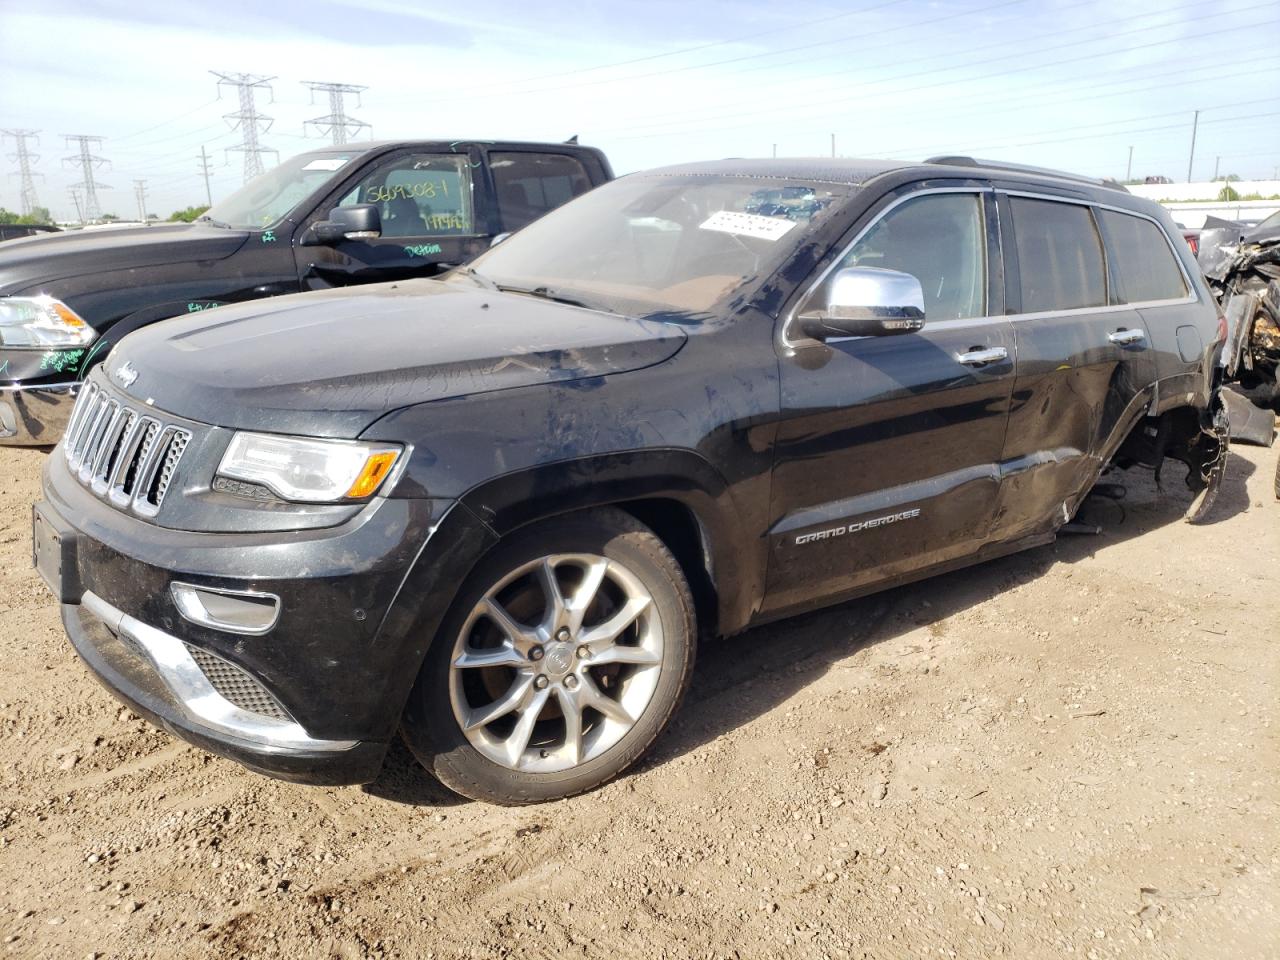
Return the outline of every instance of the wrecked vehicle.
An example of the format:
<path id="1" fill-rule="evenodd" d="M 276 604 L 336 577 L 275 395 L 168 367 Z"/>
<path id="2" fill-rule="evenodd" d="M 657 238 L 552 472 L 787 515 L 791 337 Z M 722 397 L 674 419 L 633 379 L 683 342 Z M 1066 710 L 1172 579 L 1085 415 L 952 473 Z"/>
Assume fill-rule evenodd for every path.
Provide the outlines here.
<path id="1" fill-rule="evenodd" d="M 78 231 L 7 242 L 0 249 L 0 445 L 52 445 L 60 437 L 82 382 L 127 333 L 166 318 L 288 293 L 436 275 L 473 258 L 498 238 L 613 177 L 608 161 L 600 150 L 576 143 L 410 140 L 354 143 L 318 149 L 290 158 L 219 202 L 193 223 L 123 227 L 106 231 Z"/>
<path id="2" fill-rule="evenodd" d="M 1257 404 L 1280 411 L 1280 389 L 1277 385 L 1277 371 L 1280 366 L 1280 211 L 1253 227 L 1209 217 L 1200 236 L 1199 265 L 1220 304 L 1233 315 L 1238 313 L 1241 326 L 1226 359 L 1230 375 Z M 1241 300 L 1232 308 L 1231 301 L 1238 296 Z"/>
<path id="3" fill-rule="evenodd" d="M 1095 180 L 958 158 L 915 164 L 843 160 L 721 160 L 630 175 L 565 204 L 443 280 L 417 280 L 277 298 L 174 320 L 130 334 L 89 378 L 64 439 L 48 460 L 33 523 L 34 562 L 60 603 L 64 627 L 83 661 L 129 708 L 184 739 L 270 775 L 318 785 L 374 779 L 398 730 L 422 765 L 459 794 L 510 805 L 562 798 L 603 784 L 646 754 L 688 690 L 699 635 L 736 635 L 749 627 L 1053 541 L 1108 466 L 1182 462 L 1202 512 L 1217 485 L 1227 448 L 1216 379 L 1225 329 L 1186 245 L 1161 207 Z"/>

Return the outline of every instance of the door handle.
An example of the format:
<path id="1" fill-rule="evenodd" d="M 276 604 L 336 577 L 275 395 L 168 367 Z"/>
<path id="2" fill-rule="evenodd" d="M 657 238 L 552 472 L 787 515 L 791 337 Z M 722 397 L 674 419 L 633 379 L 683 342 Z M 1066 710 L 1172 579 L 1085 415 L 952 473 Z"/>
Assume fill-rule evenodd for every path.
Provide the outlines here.
<path id="1" fill-rule="evenodd" d="M 1122 345 L 1127 345 L 1139 342 L 1145 339 L 1145 334 L 1143 330 L 1134 328 L 1119 330 L 1108 335 L 1109 341 L 1115 344 Z"/>
<path id="2" fill-rule="evenodd" d="M 958 354 L 957 358 L 960 363 L 973 366 L 980 366 L 1007 359 L 1009 354 L 1005 347 L 992 347 L 994 348 L 978 349 Z"/>

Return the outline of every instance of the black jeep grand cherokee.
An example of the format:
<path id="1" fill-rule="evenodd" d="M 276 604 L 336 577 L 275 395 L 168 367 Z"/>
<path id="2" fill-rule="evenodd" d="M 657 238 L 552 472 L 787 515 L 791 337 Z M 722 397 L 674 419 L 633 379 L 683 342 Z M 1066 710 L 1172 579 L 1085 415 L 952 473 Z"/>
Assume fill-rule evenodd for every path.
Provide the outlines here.
<path id="1" fill-rule="evenodd" d="M 370 781 L 398 728 L 426 768 L 467 796 L 514 804 L 562 797 L 598 785 L 641 757 L 672 716 L 689 681 L 698 633 L 722 634 L 1052 540 L 1107 466 L 1184 461 L 1192 489 L 1211 493 L 1226 453 L 1215 375 L 1223 325 L 1183 240 L 1160 207 L 1095 181 L 956 158 L 915 165 L 829 161 L 723 161 L 629 176 L 560 208 L 449 277 L 285 297 L 161 323 L 127 337 L 81 395 L 66 437 L 49 460 L 35 519 L 35 562 L 60 599 L 65 627 L 82 658 L 125 703 L 179 736 L 266 773 L 312 784 Z"/>

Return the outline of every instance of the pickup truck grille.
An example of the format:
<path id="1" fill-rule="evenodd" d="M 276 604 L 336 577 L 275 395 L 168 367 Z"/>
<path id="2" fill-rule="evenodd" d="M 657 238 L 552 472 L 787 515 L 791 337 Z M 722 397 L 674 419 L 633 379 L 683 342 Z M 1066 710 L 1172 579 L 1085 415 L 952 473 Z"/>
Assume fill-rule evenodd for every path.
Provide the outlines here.
<path id="1" fill-rule="evenodd" d="M 148 517 L 157 515 L 183 453 L 193 437 L 189 431 L 142 412 L 109 395 L 97 383 L 88 382 L 77 400 L 63 442 L 63 449 L 69 469 L 92 492 L 117 507 Z"/>

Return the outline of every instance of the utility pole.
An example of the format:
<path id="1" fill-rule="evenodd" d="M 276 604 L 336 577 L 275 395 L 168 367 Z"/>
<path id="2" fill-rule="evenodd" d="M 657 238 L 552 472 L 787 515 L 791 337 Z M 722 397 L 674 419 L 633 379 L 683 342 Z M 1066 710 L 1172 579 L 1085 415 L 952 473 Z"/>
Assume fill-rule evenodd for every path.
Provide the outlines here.
<path id="1" fill-rule="evenodd" d="M 271 95 L 270 81 L 276 78 L 242 73 L 226 73 L 210 71 L 218 79 L 217 86 L 220 96 L 224 85 L 236 88 L 238 95 L 239 111 L 224 115 L 232 130 L 240 129 L 244 138 L 239 146 L 227 148 L 228 152 L 241 152 L 244 156 L 244 183 L 262 174 L 265 169 L 261 158 L 262 154 L 271 153 L 278 155 L 278 151 L 259 144 L 258 134 L 268 132 L 274 119 L 257 112 L 255 101 L 255 90 L 265 90 Z"/>
<path id="2" fill-rule="evenodd" d="M 69 191 L 75 207 L 77 218 L 83 227 L 85 224 L 85 218 L 81 204 L 79 190 L 73 186 Z"/>
<path id="3" fill-rule="evenodd" d="M 362 106 L 360 95 L 368 87 L 340 83 L 304 81 L 311 93 L 311 101 L 314 105 L 316 92 L 328 94 L 330 111 L 328 115 L 305 121 L 303 125 L 305 136 L 307 126 L 314 125 L 321 134 L 330 133 L 334 145 L 341 145 L 348 142 L 348 135 L 357 135 L 361 129 L 371 129 L 369 124 L 347 115 L 345 111 L 344 95 L 354 93 L 357 98 L 357 107 Z"/>
<path id="4" fill-rule="evenodd" d="M 104 138 L 100 136 L 80 135 L 64 135 L 68 145 L 78 145 L 78 153 L 63 159 L 64 164 L 74 166 L 78 165 L 81 169 L 82 181 L 75 187 L 83 192 L 84 203 L 81 212 L 82 220 L 95 220 L 100 218 L 102 213 L 97 196 L 97 189 L 112 189 L 107 185 L 99 183 L 95 180 L 94 173 L 95 168 L 107 164 L 105 159 L 92 153 L 92 146 L 103 142 Z"/>
<path id="5" fill-rule="evenodd" d="M 7 137 L 14 140 L 16 152 L 8 156 L 18 164 L 18 175 L 20 179 L 20 213 L 25 216 L 32 214 L 39 205 L 34 184 L 34 178 L 41 175 L 33 172 L 32 165 L 39 159 L 39 155 L 31 153 L 26 145 L 29 138 L 38 141 L 38 131 L 27 129 L 0 129 L 0 139 Z"/>
<path id="6" fill-rule="evenodd" d="M 1187 177 L 1188 184 L 1192 181 L 1192 168 L 1193 164 L 1197 130 L 1198 130 L 1198 118 L 1200 110 L 1194 111 L 1193 126 Z"/>
<path id="7" fill-rule="evenodd" d="M 133 182 L 135 186 L 135 196 L 137 200 L 139 213 L 139 221 L 145 225 L 147 223 L 145 179 L 135 179 Z"/>
<path id="8" fill-rule="evenodd" d="M 1125 182 L 1131 180 L 1132 176 L 1132 163 L 1134 147 L 1131 144 L 1128 148 L 1128 160 L 1126 170 Z"/>
<path id="9" fill-rule="evenodd" d="M 1220 155 L 1215 158 L 1215 165 L 1214 169 L 1213 182 L 1216 182 L 1218 180 L 1221 156 Z"/>
<path id="10" fill-rule="evenodd" d="M 836 154 L 835 145 L 835 134 L 833 133 L 829 136 L 831 136 L 831 157 L 835 158 Z"/>
<path id="11" fill-rule="evenodd" d="M 201 168 L 201 173 L 203 177 L 206 189 L 206 195 L 207 205 L 211 207 L 212 205 L 210 182 L 210 172 L 209 159 L 204 145 L 202 145 L 200 158 Z"/>
<path id="12" fill-rule="evenodd" d="M 772 155 L 775 159 L 777 156 L 777 145 L 778 144 L 774 143 L 772 149 Z"/>

